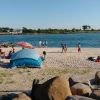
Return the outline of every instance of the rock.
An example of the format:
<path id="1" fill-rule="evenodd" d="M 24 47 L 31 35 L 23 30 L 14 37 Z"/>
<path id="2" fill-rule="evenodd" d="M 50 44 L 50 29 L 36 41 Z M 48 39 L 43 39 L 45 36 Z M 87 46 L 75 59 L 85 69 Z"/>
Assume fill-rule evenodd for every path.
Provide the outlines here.
<path id="1" fill-rule="evenodd" d="M 31 98 L 24 93 L 19 93 L 21 94 L 17 94 L 12 100 L 31 100 Z"/>
<path id="2" fill-rule="evenodd" d="M 82 96 L 78 96 L 76 95 L 74 96 L 70 96 L 65 99 L 66 100 L 96 100 L 94 99 Z"/>
<path id="3" fill-rule="evenodd" d="M 97 100 L 100 100 L 100 89 L 98 90 L 94 90 L 91 95 L 91 97 Z"/>
<path id="4" fill-rule="evenodd" d="M 88 80 L 84 82 L 81 83 L 87 85 L 92 89 L 94 88 L 92 85 L 90 80 Z"/>
<path id="5" fill-rule="evenodd" d="M 0 100 L 12 100 L 12 98 L 13 98 L 17 95 L 14 93 L 7 94 L 7 93 L 3 95 L 0 97 Z"/>
<path id="6" fill-rule="evenodd" d="M 73 95 L 81 95 L 88 96 L 92 93 L 91 88 L 87 85 L 81 83 L 77 83 L 71 87 L 71 91 Z"/>
<path id="7" fill-rule="evenodd" d="M 35 92 L 31 94 L 33 95 L 32 98 L 33 96 L 35 100 L 66 100 L 64 99 L 68 96 L 71 96 L 72 95 L 70 90 L 68 78 L 67 78 L 64 76 L 57 76 L 59 77 L 55 77 L 51 79 L 40 85 L 38 85 L 34 86 L 38 88 L 35 88 L 35 91 L 32 92 Z"/>
<path id="8" fill-rule="evenodd" d="M 73 77 L 69 77 L 69 85 L 72 86 L 77 83 L 78 83 Z"/>
<path id="9" fill-rule="evenodd" d="M 91 78 L 93 79 L 90 79 L 90 82 L 92 85 L 96 83 L 95 80 L 95 78 Z"/>
<path id="10" fill-rule="evenodd" d="M 37 89 L 39 89 L 37 90 L 41 89 L 41 84 L 39 84 L 39 80 L 38 79 L 34 79 L 33 82 L 32 87 L 31 96 L 32 100 L 35 100 L 35 91 L 36 93 Z M 40 92 L 39 94 L 36 94 L 36 95 L 40 96 Z"/>
<path id="11" fill-rule="evenodd" d="M 97 71 L 95 75 L 95 80 L 96 84 L 100 85 L 100 71 Z"/>

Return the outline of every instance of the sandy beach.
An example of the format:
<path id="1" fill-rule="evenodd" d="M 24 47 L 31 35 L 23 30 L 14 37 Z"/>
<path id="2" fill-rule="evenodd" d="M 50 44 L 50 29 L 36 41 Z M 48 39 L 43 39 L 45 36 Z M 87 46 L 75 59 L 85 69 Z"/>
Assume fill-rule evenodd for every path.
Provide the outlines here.
<path id="1" fill-rule="evenodd" d="M 81 80 L 82 81 L 86 81 L 88 79 L 92 79 L 90 78 L 94 77 L 96 71 L 100 70 L 100 64 L 99 62 L 95 62 L 87 60 L 88 57 L 95 57 L 100 56 L 100 48 L 82 48 L 82 52 L 80 53 L 77 52 L 77 48 L 68 48 L 67 52 L 65 53 L 61 53 L 61 48 L 35 48 L 34 50 L 39 54 L 42 56 L 42 52 L 45 50 L 47 53 L 46 59 L 43 64 L 41 69 L 33 68 L 19 68 L 13 69 L 7 68 L 6 64 L 9 63 L 9 60 L 5 59 L 2 59 L 2 62 L 0 64 L 0 91 L 13 91 L 30 90 L 31 88 L 33 79 L 38 78 L 40 80 L 40 84 L 41 83 L 49 79 L 54 76 L 58 75 L 65 74 L 69 76 L 72 76 L 76 78 Z M 11 48 L 1 48 L 6 52 L 6 56 L 8 53 L 10 49 L 11 51 Z M 16 47 L 15 50 L 16 51 L 20 50 L 21 48 Z"/>

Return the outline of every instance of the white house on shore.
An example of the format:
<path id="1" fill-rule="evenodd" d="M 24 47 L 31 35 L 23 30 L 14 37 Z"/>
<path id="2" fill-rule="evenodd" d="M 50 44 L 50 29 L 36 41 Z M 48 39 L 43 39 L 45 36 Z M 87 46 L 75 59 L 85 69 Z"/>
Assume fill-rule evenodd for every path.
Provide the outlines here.
<path id="1" fill-rule="evenodd" d="M 13 29 L 13 31 L 8 31 L 8 33 L 15 34 L 21 34 L 22 33 L 22 29 Z"/>

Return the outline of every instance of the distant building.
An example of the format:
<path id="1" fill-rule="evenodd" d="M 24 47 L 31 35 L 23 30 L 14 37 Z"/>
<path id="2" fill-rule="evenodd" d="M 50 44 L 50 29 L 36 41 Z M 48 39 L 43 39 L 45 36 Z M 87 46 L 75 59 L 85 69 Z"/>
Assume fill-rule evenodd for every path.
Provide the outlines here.
<path id="1" fill-rule="evenodd" d="M 11 31 L 9 30 L 8 32 L 12 34 L 21 34 L 22 33 L 22 29 L 14 29 Z"/>

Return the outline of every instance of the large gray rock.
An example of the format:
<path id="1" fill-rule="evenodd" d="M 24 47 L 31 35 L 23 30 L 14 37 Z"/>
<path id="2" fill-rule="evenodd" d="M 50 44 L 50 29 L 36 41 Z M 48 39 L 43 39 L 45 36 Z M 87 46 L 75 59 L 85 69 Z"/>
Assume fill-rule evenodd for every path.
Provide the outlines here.
<path id="1" fill-rule="evenodd" d="M 74 95 L 76 96 L 71 96 L 66 98 L 65 100 L 96 100 L 94 99 L 82 96 L 80 96 Z"/>
<path id="2" fill-rule="evenodd" d="M 99 71 L 97 72 L 96 72 L 95 76 L 95 80 L 96 84 L 100 85 L 100 71 Z"/>
<path id="3" fill-rule="evenodd" d="M 71 91 L 73 95 L 82 95 L 89 96 L 92 92 L 91 88 L 87 85 L 81 83 L 77 83 L 71 87 Z"/>
<path id="4" fill-rule="evenodd" d="M 40 85 L 36 84 L 39 82 L 33 82 L 33 86 L 32 90 L 33 94 L 32 92 L 32 98 L 36 100 L 66 100 L 64 99 L 68 96 L 71 96 L 72 95 L 70 90 L 68 78 L 67 78 L 64 76 L 58 76 L 60 77 L 55 77 L 51 79 Z M 34 84 L 34 83 L 36 83 L 35 87 Z"/>

